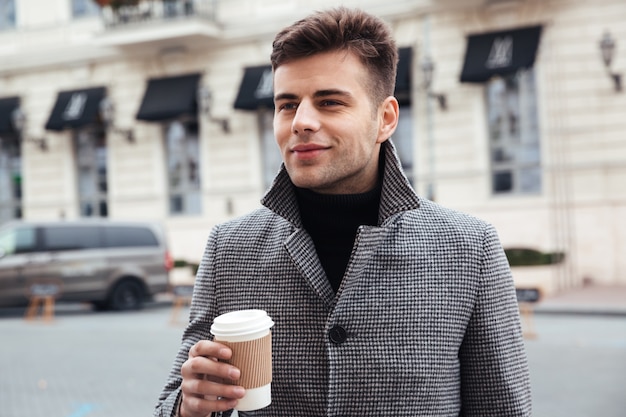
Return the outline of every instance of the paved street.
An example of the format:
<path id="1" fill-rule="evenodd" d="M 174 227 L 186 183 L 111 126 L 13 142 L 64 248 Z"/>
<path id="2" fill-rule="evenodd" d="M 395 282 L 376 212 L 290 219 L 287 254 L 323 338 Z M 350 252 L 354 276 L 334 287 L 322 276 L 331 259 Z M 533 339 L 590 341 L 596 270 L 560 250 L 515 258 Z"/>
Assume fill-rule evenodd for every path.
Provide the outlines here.
<path id="1" fill-rule="evenodd" d="M 177 349 L 183 325 L 170 324 L 171 307 L 154 307 L 131 313 L 94 313 L 84 308 L 74 306 L 62 308 L 54 323 L 26 322 L 18 312 L 0 310 L 0 417 L 130 417 L 149 416 Z M 532 376 L 535 417 L 623 417 L 626 409 L 626 316 L 594 316 L 542 314 L 535 317 L 536 339 L 527 341 Z M 180 322 L 185 320 L 187 311 L 180 314 Z"/>
<path id="2" fill-rule="evenodd" d="M 169 324 L 171 308 L 154 308 L 132 313 L 95 313 L 71 310 L 57 315 L 55 323 L 47 325 L 40 322 L 26 322 L 20 317 L 0 317 L 0 417 L 130 417 L 149 416 L 165 380 L 178 346 L 183 326 Z"/>
<path id="3" fill-rule="evenodd" d="M 531 379 L 533 390 L 535 417 L 626 417 L 626 316 L 617 317 L 595 316 L 540 315 L 535 318 L 538 338 L 527 342 L 527 349 L 531 371 Z"/>

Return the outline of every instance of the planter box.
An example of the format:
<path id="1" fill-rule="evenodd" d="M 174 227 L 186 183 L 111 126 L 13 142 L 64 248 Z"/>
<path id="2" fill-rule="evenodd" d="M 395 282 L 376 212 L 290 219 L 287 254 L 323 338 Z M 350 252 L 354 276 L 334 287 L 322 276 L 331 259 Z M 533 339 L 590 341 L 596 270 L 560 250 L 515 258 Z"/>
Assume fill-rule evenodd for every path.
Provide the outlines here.
<path id="1" fill-rule="evenodd" d="M 558 275 L 562 272 L 563 264 L 553 264 L 549 265 L 529 266 L 519 266 L 511 267 L 512 274 L 514 279 L 515 287 L 520 288 L 539 289 L 543 298 L 554 294 L 559 290 L 558 285 Z"/>
<path id="2" fill-rule="evenodd" d="M 185 266 L 183 267 L 176 267 L 171 270 L 169 276 L 170 286 L 186 285 L 193 285 L 195 281 L 195 277 L 191 266 Z"/>

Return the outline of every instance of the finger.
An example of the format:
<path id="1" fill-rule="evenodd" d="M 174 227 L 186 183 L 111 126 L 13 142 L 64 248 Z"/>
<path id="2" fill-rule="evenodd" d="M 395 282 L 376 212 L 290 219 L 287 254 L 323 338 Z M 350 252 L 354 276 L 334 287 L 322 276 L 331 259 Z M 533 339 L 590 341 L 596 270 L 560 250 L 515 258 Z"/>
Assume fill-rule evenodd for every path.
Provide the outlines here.
<path id="1" fill-rule="evenodd" d="M 188 416 L 207 416 L 214 412 L 221 412 L 233 409 L 237 404 L 237 400 L 231 399 L 226 399 L 206 400 L 208 399 L 192 396 L 185 396 L 183 393 L 183 399 L 181 405 L 181 415 Z"/>
<path id="2" fill-rule="evenodd" d="M 199 356 L 210 357 L 215 358 L 219 360 L 227 360 L 231 358 L 232 354 L 231 349 L 224 345 L 216 342 L 206 340 L 202 340 L 193 345 L 189 351 L 188 356 L 190 358 Z"/>
<path id="3" fill-rule="evenodd" d="M 237 368 L 227 363 L 218 361 L 214 359 L 198 356 L 199 357 L 194 357 L 184 362 L 181 368 L 181 376 L 185 379 L 201 379 L 205 376 L 213 380 L 221 381 L 222 380 L 227 379 L 235 381 L 240 378 L 240 370 Z"/>
<path id="4" fill-rule="evenodd" d="M 183 400 L 181 406 L 181 415 L 188 416 L 206 416 L 210 413 L 224 411 L 232 409 L 236 406 L 238 399 L 242 398 L 245 394 L 245 390 L 240 386 L 226 385 L 221 383 L 208 380 L 198 379 L 183 379 L 181 386 L 182 396 Z"/>
<path id="5" fill-rule="evenodd" d="M 204 379 L 183 379 L 181 386 L 181 390 L 184 394 L 196 397 L 200 397 L 208 400 L 227 399 L 235 400 L 242 398 L 245 394 L 245 388 L 238 386 L 225 384 L 220 381 L 215 381 Z"/>

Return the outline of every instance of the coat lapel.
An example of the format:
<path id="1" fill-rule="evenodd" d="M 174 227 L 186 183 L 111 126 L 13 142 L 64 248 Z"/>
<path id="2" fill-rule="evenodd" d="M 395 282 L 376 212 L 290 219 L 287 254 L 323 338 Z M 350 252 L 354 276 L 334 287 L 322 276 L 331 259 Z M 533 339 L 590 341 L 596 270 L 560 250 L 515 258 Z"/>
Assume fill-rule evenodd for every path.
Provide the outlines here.
<path id="1" fill-rule="evenodd" d="M 304 229 L 300 228 L 290 235 L 285 242 L 285 247 L 290 257 L 301 274 L 312 289 L 329 308 L 332 306 L 335 295 L 318 258 L 312 239 Z"/>

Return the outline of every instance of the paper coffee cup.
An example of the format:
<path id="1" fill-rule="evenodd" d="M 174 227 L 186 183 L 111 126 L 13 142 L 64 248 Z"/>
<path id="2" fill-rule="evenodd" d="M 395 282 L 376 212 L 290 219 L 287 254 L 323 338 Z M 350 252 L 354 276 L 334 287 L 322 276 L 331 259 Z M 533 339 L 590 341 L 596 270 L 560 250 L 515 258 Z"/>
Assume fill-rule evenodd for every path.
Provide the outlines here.
<path id="1" fill-rule="evenodd" d="M 270 328 L 275 324 L 264 310 L 241 310 L 224 314 L 215 318 L 210 331 L 214 336 L 214 340 L 231 348 L 233 355 L 227 362 L 241 370 L 241 378 L 237 381 L 225 381 L 228 383 L 240 385 L 246 389 L 246 394 L 238 403 L 235 409 L 241 411 L 251 411 L 266 407 L 271 403 L 272 358 L 271 337 Z"/>

